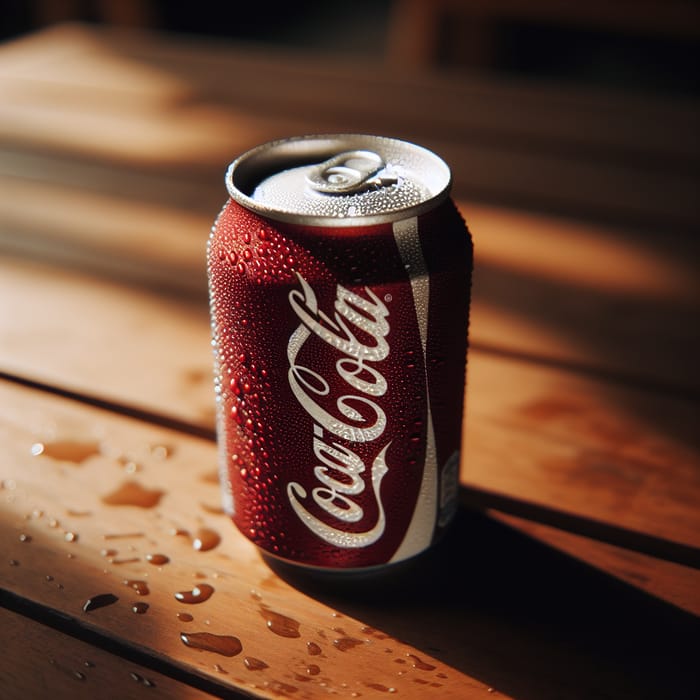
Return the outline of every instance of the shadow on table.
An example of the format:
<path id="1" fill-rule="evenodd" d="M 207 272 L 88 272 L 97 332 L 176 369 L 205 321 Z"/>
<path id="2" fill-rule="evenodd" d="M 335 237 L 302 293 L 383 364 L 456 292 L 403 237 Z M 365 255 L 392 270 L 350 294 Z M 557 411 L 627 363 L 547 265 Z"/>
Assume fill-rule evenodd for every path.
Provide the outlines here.
<path id="1" fill-rule="evenodd" d="M 461 508 L 451 533 L 435 550 L 393 579 L 379 580 L 308 579 L 269 562 L 287 582 L 372 627 L 416 647 L 505 694 L 521 700 L 613 698 L 698 698 L 700 682 L 693 642 L 698 640 L 698 618 L 536 541 L 487 516 Z"/>

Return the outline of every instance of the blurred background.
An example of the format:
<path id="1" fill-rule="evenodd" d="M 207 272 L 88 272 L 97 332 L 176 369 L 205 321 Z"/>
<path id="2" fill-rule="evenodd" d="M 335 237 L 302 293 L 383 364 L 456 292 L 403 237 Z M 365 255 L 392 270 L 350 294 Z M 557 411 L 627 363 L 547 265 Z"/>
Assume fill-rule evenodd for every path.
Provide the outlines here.
<path id="1" fill-rule="evenodd" d="M 62 21 L 73 20 L 284 46 L 322 52 L 369 57 L 409 70 L 428 67 L 446 71 L 477 72 L 520 79 L 554 81 L 614 89 L 644 91 L 681 96 L 698 96 L 698 45 L 700 9 L 696 0 L 590 0 L 584 3 L 550 0 L 361 0 L 349 3 L 309 0 L 236 3 L 202 0 L 195 2 L 154 0 L 1 0 L 0 38 L 6 39 Z"/>

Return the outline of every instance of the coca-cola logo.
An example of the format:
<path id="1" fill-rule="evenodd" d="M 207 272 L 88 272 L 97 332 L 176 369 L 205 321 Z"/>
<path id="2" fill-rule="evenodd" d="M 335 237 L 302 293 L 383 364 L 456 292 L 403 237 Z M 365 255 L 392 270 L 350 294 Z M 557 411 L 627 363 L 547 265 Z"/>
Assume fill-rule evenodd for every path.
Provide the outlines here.
<path id="1" fill-rule="evenodd" d="M 389 332 L 388 309 L 369 287 L 364 287 L 364 296 L 338 285 L 332 318 L 319 309 L 317 297 L 305 279 L 296 273 L 301 288 L 290 291 L 289 303 L 301 322 L 289 338 L 287 354 L 289 364 L 288 379 L 292 393 L 313 420 L 312 451 L 317 462 L 312 468 L 317 484 L 309 493 L 300 483 L 293 481 L 287 485 L 287 494 L 294 511 L 308 529 L 326 542 L 342 548 L 361 548 L 371 545 L 382 536 L 386 525 L 385 513 L 380 493 L 381 480 L 388 471 L 386 455 L 390 442 L 383 446 L 371 464 L 370 480 L 378 512 L 375 524 L 363 532 L 347 532 L 341 525 L 361 522 L 365 516 L 363 508 L 353 499 L 367 488 L 363 474 L 368 467 L 352 448 L 352 444 L 379 440 L 387 427 L 386 414 L 375 399 L 388 391 L 387 380 L 375 365 L 388 357 L 390 349 L 386 337 Z M 342 356 L 335 362 L 335 371 L 349 391 L 339 396 L 331 407 L 327 398 L 331 391 L 331 383 L 313 368 L 301 365 L 296 359 L 310 336 L 315 336 Z M 309 498 L 329 517 L 327 522 L 312 514 L 302 502 Z M 350 446 L 344 445 L 332 436 L 341 439 Z M 357 337 L 362 331 L 363 342 Z"/>

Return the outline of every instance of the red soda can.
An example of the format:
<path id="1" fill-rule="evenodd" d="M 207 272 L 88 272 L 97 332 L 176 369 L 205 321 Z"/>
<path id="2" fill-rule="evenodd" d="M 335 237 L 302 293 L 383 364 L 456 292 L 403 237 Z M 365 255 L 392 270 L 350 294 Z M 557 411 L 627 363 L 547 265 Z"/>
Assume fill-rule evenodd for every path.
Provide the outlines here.
<path id="1" fill-rule="evenodd" d="M 208 248 L 220 470 L 224 507 L 242 533 L 267 554 L 298 566 L 334 570 L 369 570 L 413 557 L 439 539 L 456 511 L 472 261 L 471 236 L 449 196 L 450 172 L 443 160 L 424 148 L 397 139 L 352 134 L 300 137 L 261 145 L 231 163 L 226 178 L 230 197 L 213 226 Z"/>

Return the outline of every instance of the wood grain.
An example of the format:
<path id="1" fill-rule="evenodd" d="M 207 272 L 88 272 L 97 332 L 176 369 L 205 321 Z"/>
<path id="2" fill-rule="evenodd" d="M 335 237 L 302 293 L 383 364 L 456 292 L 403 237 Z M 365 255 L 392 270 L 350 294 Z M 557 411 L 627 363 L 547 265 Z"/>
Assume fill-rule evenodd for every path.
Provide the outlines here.
<path id="1" fill-rule="evenodd" d="M 100 696 L 155 700 L 204 700 L 213 696 L 132 661 L 125 660 L 90 644 L 61 633 L 41 623 L 0 607 L 0 640 L 3 650 L 3 661 L 0 665 L 0 681 L 5 699 L 14 700 L 47 697 L 87 700 Z"/>
<path id="2" fill-rule="evenodd" d="M 552 368 L 507 361 L 487 354 L 472 353 L 468 379 L 462 466 L 462 482 L 518 497 L 528 502 L 545 503 L 570 513 L 588 516 L 698 547 L 699 526 L 697 508 L 700 497 L 700 465 L 696 432 L 697 404 Z"/>
<path id="3" fill-rule="evenodd" d="M 402 697 L 487 698 L 491 687 L 506 697 L 585 698 L 612 691 L 618 697 L 649 697 L 663 689 L 685 698 L 693 675 L 685 642 L 693 626 L 693 617 L 682 610 L 696 607 L 693 584 L 699 573 L 629 554 L 630 566 L 611 577 L 605 570 L 611 562 L 599 561 L 597 571 L 583 563 L 599 545 L 584 539 L 568 556 L 477 513 L 461 512 L 452 534 L 425 564 L 397 583 L 380 586 L 305 581 L 271 571 L 217 509 L 218 489 L 212 478 L 217 453 L 213 444 L 35 391 L 4 385 L 0 405 L 0 433 L 7 455 L 2 479 L 1 588 L 62 618 L 74 637 L 90 633 L 93 645 L 123 644 L 138 651 L 147 667 L 169 665 L 200 678 L 267 697 L 286 696 L 316 698 L 335 690 L 340 697 L 381 697 L 392 686 Z M 234 658 L 188 648 L 179 639 L 184 631 L 236 636 L 244 649 Z M 129 480 L 158 494 L 152 507 L 106 505 L 103 499 Z M 198 584 L 209 584 L 216 590 L 207 602 L 187 606 L 175 600 L 175 592 L 191 590 Z M 220 544 L 208 551 L 195 551 L 190 536 L 204 526 L 221 534 Z M 271 611 L 286 616 L 300 637 L 275 635 L 266 624 Z M 85 602 L 107 592 L 120 598 L 114 604 L 84 612 Z M 245 656 L 264 661 L 268 667 L 256 672 L 245 666 Z M 157 567 L 147 562 L 147 554 L 165 554 L 170 561 Z M 149 594 L 140 596 L 127 580 L 145 582 Z M 150 606 L 143 616 L 132 613 L 132 605 L 145 602 Z M 321 655 L 309 655 L 308 641 L 320 645 Z M 640 574 L 646 578 L 644 593 L 636 589 Z M 183 612 L 193 615 L 192 622 L 177 618 Z M 32 448 L 39 441 L 46 447 L 43 454 Z M 643 631 L 633 620 L 646 619 Z"/>

